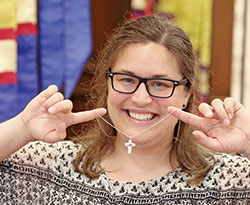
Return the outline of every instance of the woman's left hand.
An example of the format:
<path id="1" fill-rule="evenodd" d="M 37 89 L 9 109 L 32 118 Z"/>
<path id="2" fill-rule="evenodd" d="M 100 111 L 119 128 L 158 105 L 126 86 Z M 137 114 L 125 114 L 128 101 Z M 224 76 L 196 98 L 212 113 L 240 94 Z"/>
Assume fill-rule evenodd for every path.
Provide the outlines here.
<path id="1" fill-rule="evenodd" d="M 227 98 L 223 101 L 216 99 L 212 101 L 211 106 L 205 103 L 201 103 L 199 107 L 199 111 L 201 114 L 201 116 L 197 116 L 193 114 L 185 112 L 175 107 L 169 106 L 168 109 L 169 112 L 173 112 L 172 115 L 184 122 L 196 127 L 198 130 L 193 131 L 193 134 L 197 139 L 198 142 L 205 147 L 214 151 L 221 152 L 231 152 L 242 153 L 246 151 L 250 152 L 250 115 L 249 111 L 244 108 L 243 105 L 233 98 Z"/>

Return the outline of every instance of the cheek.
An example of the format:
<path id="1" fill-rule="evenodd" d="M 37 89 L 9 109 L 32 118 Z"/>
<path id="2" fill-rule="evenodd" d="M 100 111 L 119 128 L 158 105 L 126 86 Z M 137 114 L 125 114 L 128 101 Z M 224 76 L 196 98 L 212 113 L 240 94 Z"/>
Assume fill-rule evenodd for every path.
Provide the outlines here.
<path id="1" fill-rule="evenodd" d="M 108 106 L 108 109 L 115 109 L 121 107 L 123 102 L 125 102 L 127 98 L 127 95 L 125 94 L 119 93 L 111 89 L 109 89 L 107 102 Z"/>
<path id="2" fill-rule="evenodd" d="M 121 116 L 122 112 L 123 105 L 127 98 L 124 97 L 124 94 L 118 93 L 112 90 L 111 91 L 109 90 L 107 101 L 107 105 L 108 111 L 109 116 L 112 122 L 115 126 L 119 126 L 115 123 L 118 122 Z"/>
<path id="3" fill-rule="evenodd" d="M 161 110 L 165 112 L 166 111 L 168 106 L 172 106 L 182 109 L 182 106 L 184 102 L 184 98 L 180 96 L 175 95 L 175 96 L 173 95 L 172 97 L 164 100 L 156 100 L 158 101 L 157 103 L 160 108 L 161 106 Z"/>
<path id="4" fill-rule="evenodd" d="M 117 106 L 116 105 L 115 96 L 112 92 L 112 91 L 108 93 L 107 103 L 109 112 L 112 108 L 113 107 Z"/>
<path id="5" fill-rule="evenodd" d="M 168 106 L 172 106 L 179 107 L 177 102 L 175 100 L 171 99 L 168 99 L 166 100 L 162 102 L 162 101 L 157 103 L 159 107 L 160 107 L 163 112 L 164 110 L 164 113 L 167 112 L 167 108 Z"/>

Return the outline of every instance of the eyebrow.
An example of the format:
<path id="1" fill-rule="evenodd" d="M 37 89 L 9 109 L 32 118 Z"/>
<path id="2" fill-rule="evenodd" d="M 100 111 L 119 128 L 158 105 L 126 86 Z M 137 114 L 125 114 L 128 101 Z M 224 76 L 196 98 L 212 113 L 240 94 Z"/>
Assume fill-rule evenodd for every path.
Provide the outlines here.
<path id="1" fill-rule="evenodd" d="M 165 74 L 155 74 L 157 75 L 153 75 L 153 76 L 149 78 L 170 78 L 171 80 L 171 77 L 169 75 Z M 135 75 L 135 73 L 124 69 L 123 69 L 120 71 L 118 72 L 123 72 L 129 74 Z"/>

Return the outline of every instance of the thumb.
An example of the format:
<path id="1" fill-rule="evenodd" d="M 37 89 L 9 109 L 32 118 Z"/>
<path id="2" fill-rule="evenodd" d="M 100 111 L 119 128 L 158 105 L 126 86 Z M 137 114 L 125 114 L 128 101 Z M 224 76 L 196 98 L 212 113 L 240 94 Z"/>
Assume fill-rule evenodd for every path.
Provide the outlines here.
<path id="1" fill-rule="evenodd" d="M 215 151 L 220 151 L 221 145 L 216 138 L 211 137 L 207 136 L 204 132 L 196 130 L 193 133 L 193 134 L 196 138 L 198 143 L 203 146 L 207 148 L 208 149 Z"/>

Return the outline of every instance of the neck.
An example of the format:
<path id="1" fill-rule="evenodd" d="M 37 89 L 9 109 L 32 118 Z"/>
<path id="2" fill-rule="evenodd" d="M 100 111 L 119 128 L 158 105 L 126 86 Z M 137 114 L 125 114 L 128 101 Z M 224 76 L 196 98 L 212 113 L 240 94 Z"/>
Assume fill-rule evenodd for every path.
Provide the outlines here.
<path id="1" fill-rule="evenodd" d="M 115 145 L 115 149 L 113 153 L 102 161 L 101 165 L 106 171 L 106 175 L 111 179 L 121 181 L 138 182 L 146 181 L 152 179 L 156 179 L 161 177 L 165 175 L 171 171 L 177 166 L 177 162 L 175 153 L 171 154 L 172 145 L 172 141 L 167 142 L 163 144 L 156 146 L 156 144 L 152 142 L 147 144 L 141 144 L 137 143 L 133 150 L 132 154 L 128 154 L 127 149 L 124 145 L 124 143 L 128 138 L 116 137 Z"/>

